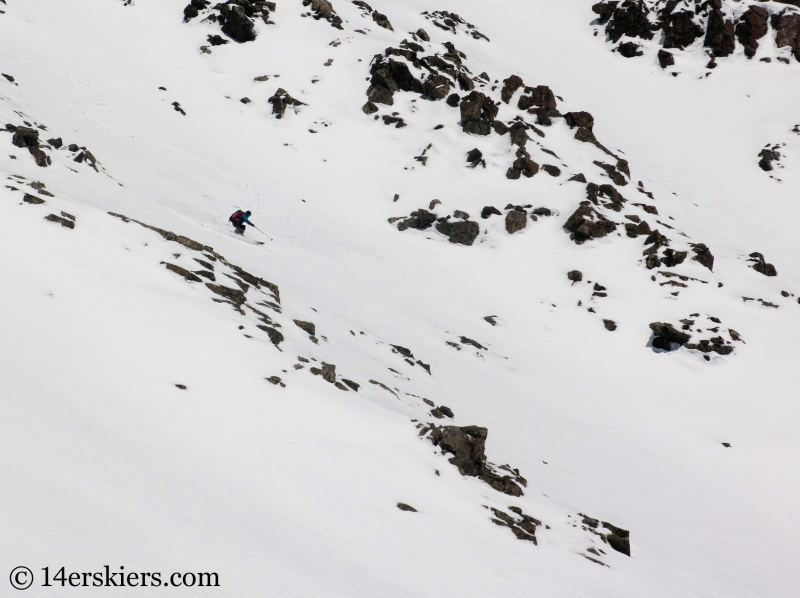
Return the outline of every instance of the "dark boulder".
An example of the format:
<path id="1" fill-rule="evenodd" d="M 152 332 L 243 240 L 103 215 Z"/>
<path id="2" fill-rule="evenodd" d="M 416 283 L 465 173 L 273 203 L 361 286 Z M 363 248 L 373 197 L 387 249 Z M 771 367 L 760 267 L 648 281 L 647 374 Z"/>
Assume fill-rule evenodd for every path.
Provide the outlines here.
<path id="1" fill-rule="evenodd" d="M 615 43 L 624 36 L 649 40 L 653 38 L 653 27 L 648 18 L 649 10 L 642 0 L 627 0 L 621 3 L 615 2 L 602 3 L 593 7 L 593 11 L 601 16 L 601 20 L 606 20 L 606 33 L 609 39 Z"/>
<path id="2" fill-rule="evenodd" d="M 311 336 L 315 336 L 315 325 L 311 322 L 294 319 L 293 322 L 300 328 L 304 331 Z"/>
<path id="3" fill-rule="evenodd" d="M 771 277 L 777 276 L 776 268 L 771 264 L 766 262 L 764 256 L 758 252 L 749 253 L 749 261 L 753 262 L 752 267 L 754 270 L 766 276 Z"/>
<path id="4" fill-rule="evenodd" d="M 501 476 L 494 472 L 487 464 L 485 453 L 485 445 L 488 434 L 488 429 L 477 426 L 445 426 L 433 428 L 429 437 L 433 444 L 444 452 L 454 455 L 449 460 L 453 465 L 457 466 L 461 475 L 477 477 L 499 491 L 514 496 L 520 496 L 524 493 L 516 481 L 524 482 L 524 478 L 517 475 L 513 478 L 507 475 Z"/>
<path id="5" fill-rule="evenodd" d="M 523 86 L 523 81 L 518 75 L 513 75 L 503 81 L 504 85 L 501 94 L 501 99 L 504 103 L 508 104 L 512 96 L 519 88 Z"/>
<path id="6" fill-rule="evenodd" d="M 571 128 L 580 127 L 584 127 L 590 130 L 593 128 L 594 122 L 593 116 L 589 113 L 584 111 L 578 112 L 568 112 L 564 114 L 564 118 L 567 125 Z"/>
<path id="7" fill-rule="evenodd" d="M 395 31 L 394 30 L 387 16 L 381 13 L 375 11 L 371 14 L 373 19 L 379 26 L 391 31 Z"/>
<path id="8" fill-rule="evenodd" d="M 768 172 L 773 170 L 772 162 L 779 161 L 781 155 L 779 151 L 768 149 L 762 149 L 758 155 L 759 159 L 758 165 L 761 169 Z"/>
<path id="9" fill-rule="evenodd" d="M 589 201 L 582 201 L 574 213 L 569 217 L 564 226 L 565 230 L 570 233 L 570 238 L 577 244 L 581 244 L 590 239 L 597 238 L 601 238 L 616 230 L 616 224 L 606 218 L 601 214 L 593 209 Z"/>
<path id="10" fill-rule="evenodd" d="M 684 49 L 690 45 L 703 34 L 702 28 L 694 22 L 694 12 L 690 11 L 681 11 L 670 14 L 667 13 L 676 5 L 670 1 L 662 13 L 662 26 L 665 34 L 663 46 L 666 49 Z"/>
<path id="11" fill-rule="evenodd" d="M 567 273 L 567 275 L 568 279 L 574 283 L 583 281 L 583 275 L 581 271 L 575 270 L 573 270 Z"/>
<path id="12" fill-rule="evenodd" d="M 690 244 L 695 255 L 693 259 L 697 261 L 711 271 L 713 271 L 714 257 L 709 248 L 704 243 L 700 243 L 696 244 Z"/>
<path id="13" fill-rule="evenodd" d="M 800 13 L 793 13 L 785 10 L 778 15 L 772 14 L 771 23 L 776 32 L 776 45 L 778 48 L 783 47 L 790 47 L 796 59 L 800 62 Z"/>
<path id="14" fill-rule="evenodd" d="M 39 148 L 39 131 L 35 129 L 22 126 L 16 128 L 12 137 L 12 144 L 21 148 Z"/>
<path id="15" fill-rule="evenodd" d="M 481 219 L 488 219 L 492 215 L 502 215 L 502 212 L 493 206 L 485 206 L 481 212 Z"/>
<path id="16" fill-rule="evenodd" d="M 527 110 L 532 107 L 536 106 L 554 110 L 558 107 L 555 96 L 550 88 L 544 85 L 534 87 L 525 87 L 524 90 L 526 95 L 522 95 L 517 103 L 520 110 Z"/>
<path id="17" fill-rule="evenodd" d="M 279 88 L 272 97 L 268 98 L 268 102 L 272 104 L 273 110 L 272 110 L 278 120 L 283 117 L 288 106 L 304 106 L 306 104 L 291 97 L 287 91 L 282 88 Z"/>
<path id="18" fill-rule="evenodd" d="M 456 93 L 452 93 L 446 100 L 446 102 L 449 106 L 454 107 L 458 107 L 458 104 L 459 106 L 461 100 L 460 96 Z"/>
<path id="19" fill-rule="evenodd" d="M 559 167 L 552 165 L 546 164 L 541 167 L 545 172 L 554 177 L 557 177 L 561 175 L 561 171 Z"/>
<path id="20" fill-rule="evenodd" d="M 498 108 L 491 99 L 477 90 L 474 90 L 463 98 L 460 105 L 461 121 L 463 131 L 467 133 L 481 135 L 489 135 L 491 131 L 491 125 L 498 112 Z"/>
<path id="21" fill-rule="evenodd" d="M 430 74 L 426 79 L 423 85 L 423 92 L 426 97 L 436 100 L 444 99 L 450 93 L 451 80 L 444 76 L 437 74 Z"/>
<path id="22" fill-rule="evenodd" d="M 618 53 L 622 56 L 626 58 L 631 58 L 641 56 L 643 55 L 640 45 L 633 42 L 622 42 L 618 47 Z"/>
<path id="23" fill-rule="evenodd" d="M 398 224 L 398 230 L 403 231 L 409 228 L 421 230 L 426 230 L 436 222 L 437 218 L 436 214 L 423 209 L 419 209 L 411 213 L 409 218 L 403 221 Z"/>
<path id="24" fill-rule="evenodd" d="M 667 351 L 671 351 L 675 349 L 674 345 L 684 346 L 690 340 L 691 335 L 676 329 L 672 324 L 659 322 L 654 322 L 649 325 L 654 336 L 651 344 L 653 347 Z"/>
<path id="25" fill-rule="evenodd" d="M 241 6 L 231 3 L 217 5 L 221 14 L 224 18 L 224 22 L 222 26 L 222 31 L 237 42 L 242 43 L 256 40 L 256 34 L 253 21 L 246 15 L 244 10 Z"/>
<path id="26" fill-rule="evenodd" d="M 451 222 L 445 221 L 436 223 L 436 230 L 442 234 L 448 237 L 451 243 L 471 246 L 478 235 L 480 231 L 478 223 L 473 221 L 463 221 Z"/>
<path id="27" fill-rule="evenodd" d="M 768 28 L 768 12 L 763 7 L 756 5 L 751 5 L 742 15 L 736 25 L 735 32 L 740 43 L 744 48 L 745 55 L 751 59 L 756 53 L 759 44 L 758 40 L 766 35 Z"/>
<path id="28" fill-rule="evenodd" d="M 527 214 L 523 211 L 518 211 L 514 209 L 506 213 L 505 224 L 506 231 L 510 234 L 517 232 L 525 228 L 527 224 Z"/>
<path id="29" fill-rule="evenodd" d="M 715 57 L 723 57 L 732 54 L 735 48 L 735 38 L 733 21 L 729 20 L 725 20 L 724 16 L 719 9 L 713 9 L 709 16 L 704 44 L 705 47 L 710 48 Z"/>
<path id="30" fill-rule="evenodd" d="M 165 267 L 169 270 L 181 276 L 186 280 L 192 282 L 202 282 L 200 278 L 193 273 L 181 267 L 171 263 L 165 263 Z"/>
<path id="31" fill-rule="evenodd" d="M 657 57 L 660 65 L 662 69 L 666 69 L 666 68 L 675 64 L 673 54 L 662 49 L 659 49 Z"/>

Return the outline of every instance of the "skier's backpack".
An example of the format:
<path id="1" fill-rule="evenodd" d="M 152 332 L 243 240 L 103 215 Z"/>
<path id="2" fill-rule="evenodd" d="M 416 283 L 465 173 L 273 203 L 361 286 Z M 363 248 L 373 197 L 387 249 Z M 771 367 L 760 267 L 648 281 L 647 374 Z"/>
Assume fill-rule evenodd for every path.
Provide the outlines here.
<path id="1" fill-rule="evenodd" d="M 229 219 L 229 221 L 233 223 L 238 224 L 241 222 L 242 217 L 245 213 L 241 210 L 237 210 Z"/>

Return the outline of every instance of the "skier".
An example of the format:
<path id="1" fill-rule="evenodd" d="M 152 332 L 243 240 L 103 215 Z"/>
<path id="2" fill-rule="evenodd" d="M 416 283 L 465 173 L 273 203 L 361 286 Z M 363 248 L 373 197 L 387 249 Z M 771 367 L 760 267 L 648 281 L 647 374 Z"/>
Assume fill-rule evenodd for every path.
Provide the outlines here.
<path id="1" fill-rule="evenodd" d="M 245 229 L 245 223 L 251 226 L 256 227 L 249 221 L 248 217 L 251 215 L 251 211 L 246 211 L 238 210 L 230 216 L 229 220 L 235 229 L 235 233 L 240 235 L 244 235 Z"/>

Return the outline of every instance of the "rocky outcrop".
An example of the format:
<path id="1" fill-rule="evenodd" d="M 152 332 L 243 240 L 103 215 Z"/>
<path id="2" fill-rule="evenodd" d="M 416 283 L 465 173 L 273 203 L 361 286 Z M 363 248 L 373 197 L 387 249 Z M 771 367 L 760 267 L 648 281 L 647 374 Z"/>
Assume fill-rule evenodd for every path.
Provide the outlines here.
<path id="1" fill-rule="evenodd" d="M 443 220 L 436 223 L 436 230 L 442 234 L 448 237 L 450 243 L 466 245 L 471 246 L 480 232 L 480 228 L 477 222 L 471 221 L 465 221 L 451 222 L 447 220 Z"/>
<path id="2" fill-rule="evenodd" d="M 768 277 L 772 277 L 777 276 L 777 270 L 771 263 L 767 263 L 763 255 L 758 252 L 749 253 L 749 260 L 747 261 L 753 262 L 751 267 L 756 271 Z"/>
<path id="3" fill-rule="evenodd" d="M 775 34 L 775 43 L 778 48 L 789 47 L 796 58 L 800 61 L 800 13 L 795 9 L 800 8 L 800 0 L 777 0 L 792 7 L 779 12 L 773 9 L 770 20 L 767 6 L 752 4 L 741 14 L 737 3 L 727 0 L 708 0 L 695 3 L 692 9 L 686 10 L 691 5 L 677 0 L 605 0 L 592 7 L 610 42 L 616 44 L 624 37 L 650 40 L 659 29 L 663 32 L 659 42 L 663 49 L 658 50 L 658 61 L 662 68 L 674 65 L 674 56 L 665 49 L 685 50 L 703 36 L 703 45 L 710 50 L 713 59 L 707 64 L 707 68 L 715 68 L 715 59 L 733 54 L 738 40 L 748 58 L 755 56 L 760 40 L 767 35 L 770 21 Z M 642 55 L 639 45 L 626 39 L 615 48 L 622 56 L 631 57 Z M 735 22 L 731 17 L 739 15 Z M 771 62 L 766 57 L 763 62 Z"/>
<path id="4" fill-rule="evenodd" d="M 672 351 L 677 349 L 684 345 L 691 339 L 691 335 L 676 329 L 672 324 L 660 322 L 654 322 L 649 325 L 653 334 L 651 345 L 656 348 L 666 351 Z"/>
<path id="5" fill-rule="evenodd" d="M 570 238 L 577 244 L 581 244 L 588 240 L 592 239 L 601 238 L 616 230 L 616 224 L 608 219 L 594 208 L 592 206 L 590 201 L 582 201 L 580 205 L 568 219 L 564 225 L 564 229 L 570 233 Z"/>
<path id="6" fill-rule="evenodd" d="M 466 133 L 485 136 L 491 133 L 491 125 L 498 112 L 498 108 L 490 98 L 477 90 L 474 90 L 462 99 L 460 106 L 461 120 L 462 130 Z"/>
<path id="7" fill-rule="evenodd" d="M 709 248 L 704 243 L 698 243 L 696 244 L 690 244 L 691 248 L 695 255 L 694 255 L 693 259 L 713 272 L 714 257 Z"/>
<path id="8" fill-rule="evenodd" d="M 733 53 L 735 46 L 734 26 L 733 21 L 725 18 L 721 10 L 716 8 L 711 11 L 708 19 L 704 44 L 705 47 L 710 48 L 715 57 L 724 57 Z"/>
<path id="9" fill-rule="evenodd" d="M 607 522 L 603 522 L 580 513 L 583 518 L 582 521 L 583 525 L 588 527 L 613 549 L 618 552 L 630 557 L 630 534 L 628 530 L 625 530 Z"/>
<path id="10" fill-rule="evenodd" d="M 336 13 L 333 6 L 329 0 L 303 0 L 303 6 L 310 6 L 315 20 L 325 20 L 329 22 L 332 27 L 343 30 L 342 19 Z"/>
<path id="11" fill-rule="evenodd" d="M 506 231 L 510 234 L 515 233 L 525 228 L 527 224 L 527 215 L 521 207 L 519 210 L 513 209 L 506 213 L 505 224 Z"/>
<path id="12" fill-rule="evenodd" d="M 761 169 L 767 172 L 774 170 L 773 162 L 779 162 L 781 155 L 777 148 L 766 148 L 761 150 L 758 155 L 759 159 L 758 165 Z"/>
<path id="13" fill-rule="evenodd" d="M 519 471 L 507 470 L 513 475 L 499 475 L 487 462 L 485 454 L 485 446 L 489 431 L 485 427 L 473 426 L 445 426 L 441 427 L 431 426 L 428 437 L 434 445 L 440 448 L 442 452 L 452 454 L 449 462 L 458 467 L 460 474 L 466 476 L 477 477 L 499 491 L 512 496 L 521 496 L 523 492 L 520 484 L 526 487 L 527 481 L 519 475 Z"/>
<path id="14" fill-rule="evenodd" d="M 268 99 L 268 103 L 272 104 L 272 111 L 277 119 L 282 119 L 288 106 L 298 107 L 306 105 L 306 104 L 293 98 L 287 91 L 282 88 L 278 88 L 273 96 Z"/>
<path id="15" fill-rule="evenodd" d="M 192 0 L 184 9 L 184 22 L 188 22 L 203 15 L 202 21 L 219 24 L 222 32 L 231 39 L 239 43 L 254 41 L 257 35 L 255 27 L 255 19 L 261 18 L 265 24 L 274 24 L 270 20 L 270 11 L 275 11 L 276 7 L 275 2 L 260 0 L 229 0 L 219 3 L 213 3 L 206 0 Z M 227 41 L 217 35 L 208 35 L 208 41 L 213 46 L 224 45 Z"/>
<path id="16" fill-rule="evenodd" d="M 771 18 L 771 24 L 776 33 L 776 45 L 778 48 L 785 47 L 789 47 L 797 60 L 800 61 L 800 12 L 791 12 L 788 8 L 779 14 L 773 14 Z"/>
<path id="17" fill-rule="evenodd" d="M 745 54 L 748 58 L 752 58 L 755 54 L 759 45 L 758 40 L 765 36 L 768 30 L 768 13 L 763 7 L 756 5 L 752 5 L 742 15 L 736 25 L 735 32 L 739 43 L 743 46 Z"/>

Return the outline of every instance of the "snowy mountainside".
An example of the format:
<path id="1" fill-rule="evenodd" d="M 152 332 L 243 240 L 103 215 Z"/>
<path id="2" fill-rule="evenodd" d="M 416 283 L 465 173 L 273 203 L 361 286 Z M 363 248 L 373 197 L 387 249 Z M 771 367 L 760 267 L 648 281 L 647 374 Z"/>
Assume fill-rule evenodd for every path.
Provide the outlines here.
<path id="1" fill-rule="evenodd" d="M 3 565 L 94 570 L 112 562 L 134 571 L 218 571 L 221 595 L 484 595 L 510 591 L 555 596 L 793 596 L 800 581 L 791 563 L 798 546 L 796 496 L 797 457 L 798 251 L 786 225 L 797 218 L 796 61 L 775 72 L 734 60 L 704 80 L 662 77 L 642 61 L 619 61 L 585 25 L 590 3 L 356 2 L 231 2 L 11 0 L 3 7 L 0 112 L 4 188 L 0 189 L 3 449 Z M 237 239 L 225 220 L 236 207 L 246 208 L 272 241 L 252 229 Z M 758 168 L 757 149 L 785 139 L 776 180 Z"/>

